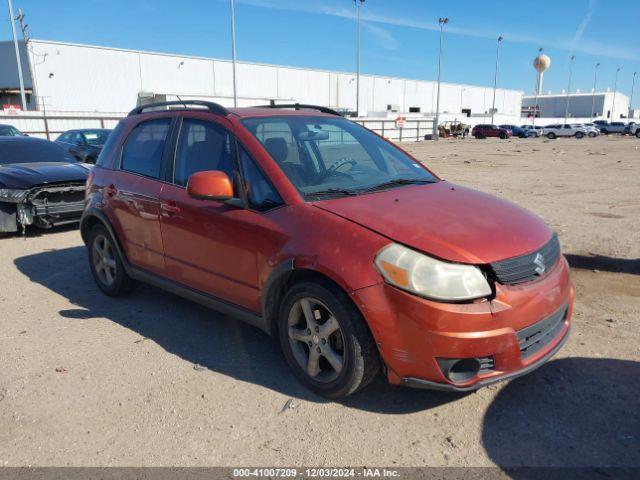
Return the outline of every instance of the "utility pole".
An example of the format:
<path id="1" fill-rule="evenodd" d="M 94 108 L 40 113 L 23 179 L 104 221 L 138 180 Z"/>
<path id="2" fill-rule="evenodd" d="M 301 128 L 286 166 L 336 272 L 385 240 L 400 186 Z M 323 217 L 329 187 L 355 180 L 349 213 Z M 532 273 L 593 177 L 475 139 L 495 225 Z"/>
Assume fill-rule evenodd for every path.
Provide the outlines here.
<path id="1" fill-rule="evenodd" d="M 491 124 L 494 125 L 495 103 L 496 93 L 498 73 L 499 63 L 499 53 L 500 45 L 504 37 L 500 35 L 497 40 L 496 55 L 495 73 L 494 78 L 493 94 L 493 98 L 491 114 Z"/>
<path id="2" fill-rule="evenodd" d="M 591 123 L 593 122 L 595 105 L 596 81 L 597 83 L 597 74 L 600 63 L 596 63 L 594 71 L 594 81 L 592 95 L 592 99 L 591 114 L 590 119 Z"/>
<path id="3" fill-rule="evenodd" d="M 632 105 L 633 100 L 635 84 L 636 74 L 637 76 L 637 71 L 633 73 L 631 92 L 629 107 L 629 111 L 628 118 L 632 118 L 633 108 L 633 103 Z"/>
<path id="4" fill-rule="evenodd" d="M 356 117 L 360 116 L 359 104 L 360 96 L 360 7 L 364 4 L 365 0 L 353 0 L 356 7 Z"/>
<path id="5" fill-rule="evenodd" d="M 614 121 L 615 104 L 618 76 L 621 69 L 621 67 L 618 67 L 616 71 L 615 79 L 614 84 L 614 88 L 613 103 L 611 111 L 611 121 Z"/>
<path id="6" fill-rule="evenodd" d="M 439 52 L 438 63 L 437 86 L 436 113 L 434 121 L 434 129 L 435 139 L 439 139 L 439 132 L 438 128 L 439 124 L 440 100 L 441 72 L 442 61 L 443 51 L 443 34 L 444 26 L 449 22 L 449 18 L 443 17 L 439 17 L 440 35 Z"/>
<path id="7" fill-rule="evenodd" d="M 575 59 L 576 58 L 573 54 L 570 58 L 569 74 L 566 101 L 564 123 L 565 124 L 567 123 L 567 119 L 569 112 L 570 93 L 571 87 L 572 73 L 573 63 Z"/>
<path id="8" fill-rule="evenodd" d="M 12 0 L 7 0 L 8 2 L 9 15 L 10 19 L 13 38 L 15 50 L 17 67 L 18 71 L 21 98 L 22 108 L 23 112 L 27 110 L 27 106 L 24 83 L 21 58 L 17 37 L 15 25 L 15 18 L 13 13 L 13 9 Z"/>
<path id="9" fill-rule="evenodd" d="M 231 27 L 232 59 L 232 65 L 233 87 L 233 95 L 234 107 L 238 106 L 236 75 L 236 49 L 235 26 L 235 19 L 234 4 L 234 0 L 230 0 L 230 11 Z"/>

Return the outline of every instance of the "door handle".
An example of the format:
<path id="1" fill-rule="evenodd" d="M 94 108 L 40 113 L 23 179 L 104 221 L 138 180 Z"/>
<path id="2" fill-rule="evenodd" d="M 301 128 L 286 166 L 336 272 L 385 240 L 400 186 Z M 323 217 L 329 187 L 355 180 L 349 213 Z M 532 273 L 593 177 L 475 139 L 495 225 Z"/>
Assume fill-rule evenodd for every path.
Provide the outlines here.
<path id="1" fill-rule="evenodd" d="M 160 207 L 161 210 L 167 215 L 173 215 L 178 213 L 181 211 L 180 207 L 173 202 L 161 202 Z"/>
<path id="2" fill-rule="evenodd" d="M 112 184 L 105 188 L 105 192 L 107 196 L 112 197 L 113 197 L 117 194 L 117 190 L 115 186 Z"/>

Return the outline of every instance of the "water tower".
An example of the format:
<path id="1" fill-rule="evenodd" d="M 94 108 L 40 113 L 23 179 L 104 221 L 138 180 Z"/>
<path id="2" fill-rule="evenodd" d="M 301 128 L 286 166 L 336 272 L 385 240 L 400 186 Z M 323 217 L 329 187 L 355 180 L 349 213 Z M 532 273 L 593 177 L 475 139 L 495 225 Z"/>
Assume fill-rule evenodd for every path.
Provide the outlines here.
<path id="1" fill-rule="evenodd" d="M 546 70 L 550 67 L 551 63 L 550 57 L 544 54 L 540 54 L 533 60 L 533 65 L 538 74 L 537 76 L 536 89 L 536 95 L 540 95 L 542 90 L 543 79 L 543 75 Z"/>

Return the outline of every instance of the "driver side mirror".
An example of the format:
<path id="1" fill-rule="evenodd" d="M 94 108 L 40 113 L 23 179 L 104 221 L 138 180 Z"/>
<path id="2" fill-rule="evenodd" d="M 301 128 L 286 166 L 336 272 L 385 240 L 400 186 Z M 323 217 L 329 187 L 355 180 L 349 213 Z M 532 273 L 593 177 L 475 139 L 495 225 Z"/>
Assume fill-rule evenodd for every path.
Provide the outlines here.
<path id="1" fill-rule="evenodd" d="M 187 184 L 187 193 L 194 198 L 212 200 L 225 201 L 233 198 L 233 187 L 229 177 L 225 172 L 212 170 L 210 171 L 203 171 L 195 173 L 189 177 Z"/>

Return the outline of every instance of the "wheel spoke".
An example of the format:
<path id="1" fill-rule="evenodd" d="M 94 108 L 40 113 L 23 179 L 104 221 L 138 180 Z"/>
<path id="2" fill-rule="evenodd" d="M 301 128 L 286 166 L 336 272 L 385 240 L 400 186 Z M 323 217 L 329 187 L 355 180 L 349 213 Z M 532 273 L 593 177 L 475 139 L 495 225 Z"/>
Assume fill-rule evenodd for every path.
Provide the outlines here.
<path id="1" fill-rule="evenodd" d="M 322 354 L 326 359 L 335 371 L 338 373 L 342 370 L 343 364 L 343 360 L 341 356 L 337 353 L 327 344 L 322 350 Z"/>
<path id="2" fill-rule="evenodd" d="M 307 365 L 307 374 L 312 377 L 316 377 L 320 373 L 319 360 L 320 355 L 315 348 L 310 348 L 309 355 Z"/>
<path id="3" fill-rule="evenodd" d="M 316 321 L 313 310 L 311 306 L 311 302 L 306 298 L 300 299 L 300 304 L 302 308 L 308 328 L 312 328 L 316 326 Z"/>
<path id="4" fill-rule="evenodd" d="M 335 317 L 331 316 L 324 324 L 320 326 L 320 333 L 323 337 L 327 337 L 339 329 L 339 325 Z"/>
<path id="5" fill-rule="evenodd" d="M 113 273 L 111 269 L 109 268 L 105 268 L 104 271 L 106 279 L 106 281 L 109 285 L 113 283 L 114 279 Z"/>
<path id="6" fill-rule="evenodd" d="M 306 329 L 302 329 L 294 327 L 289 327 L 289 337 L 292 339 L 302 342 L 306 343 L 310 338 L 311 337 L 307 334 Z"/>

